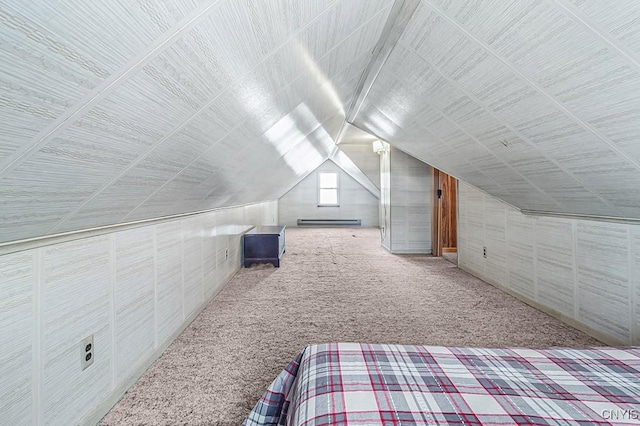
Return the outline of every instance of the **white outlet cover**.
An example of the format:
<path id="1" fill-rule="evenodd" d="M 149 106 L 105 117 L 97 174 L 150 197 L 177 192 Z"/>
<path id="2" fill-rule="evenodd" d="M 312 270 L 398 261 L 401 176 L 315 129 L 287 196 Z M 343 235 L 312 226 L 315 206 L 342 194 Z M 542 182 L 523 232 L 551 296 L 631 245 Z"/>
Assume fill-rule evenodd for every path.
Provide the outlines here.
<path id="1" fill-rule="evenodd" d="M 84 370 L 93 364 L 95 356 L 94 355 L 95 348 L 94 345 L 94 337 L 95 336 L 91 335 L 82 340 L 80 347 L 81 357 L 81 362 L 82 370 Z"/>

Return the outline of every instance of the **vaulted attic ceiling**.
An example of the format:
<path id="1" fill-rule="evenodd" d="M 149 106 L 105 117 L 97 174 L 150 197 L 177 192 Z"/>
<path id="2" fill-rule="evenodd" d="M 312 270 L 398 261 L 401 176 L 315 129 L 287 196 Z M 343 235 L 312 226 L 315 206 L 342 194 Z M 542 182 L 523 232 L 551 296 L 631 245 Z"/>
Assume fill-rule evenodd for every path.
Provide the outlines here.
<path id="1" fill-rule="evenodd" d="M 8 0 L 0 4 L 0 214 L 0 243 L 57 233 L 278 198 L 313 169 L 332 156 L 345 119 L 405 151 L 520 208 L 530 210 L 640 218 L 640 6 L 636 1 L 556 0 L 388 0 L 267 1 L 259 0 L 169 0 L 82 2 L 77 0 L 35 1 Z"/>
<path id="2" fill-rule="evenodd" d="M 339 146 L 339 151 L 335 154 L 343 153 L 353 161 L 355 165 L 374 185 L 379 191 L 380 187 L 380 159 L 378 155 L 373 152 L 373 141 L 377 140 L 378 138 L 347 123 L 346 123 L 336 142 Z"/>
<path id="3" fill-rule="evenodd" d="M 632 0 L 472 0 L 424 0 L 420 2 L 405 2 L 405 8 L 415 10 L 383 65 L 370 72 L 376 77 L 353 122 L 358 126 L 375 134 L 408 153 L 522 209 L 529 210 L 633 218 L 640 218 L 640 2 Z"/>
<path id="4" fill-rule="evenodd" d="M 27 2 L 11 0 L 0 5 L 1 70 L 0 149 L 0 242 L 265 200 L 276 199 L 334 152 L 334 141 L 362 73 L 379 38 L 392 4 L 391 0 L 295 1 L 230 0 L 222 1 L 171 0 L 87 2 L 69 0 Z"/>

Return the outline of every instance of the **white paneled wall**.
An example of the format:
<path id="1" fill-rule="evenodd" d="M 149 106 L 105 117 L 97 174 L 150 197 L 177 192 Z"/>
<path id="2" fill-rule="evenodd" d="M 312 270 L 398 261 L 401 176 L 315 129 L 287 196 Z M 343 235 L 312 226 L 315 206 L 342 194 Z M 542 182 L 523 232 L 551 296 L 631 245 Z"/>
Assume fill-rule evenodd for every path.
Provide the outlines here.
<path id="1" fill-rule="evenodd" d="M 154 227 L 144 227 L 125 232 L 119 232 L 115 234 L 115 268 L 116 272 L 114 287 L 114 332 L 116 381 L 120 382 L 133 374 L 137 366 L 137 360 L 146 358 L 151 354 L 156 344 L 155 333 L 155 297 L 156 287 L 155 282 L 156 266 L 155 231 Z"/>
<path id="2" fill-rule="evenodd" d="M 530 216 L 523 215 L 514 209 L 507 208 L 507 221 L 509 224 L 506 237 L 507 247 L 505 254 L 508 260 L 506 274 L 512 288 L 517 292 L 531 299 L 536 299 L 535 283 L 536 279 L 534 263 L 535 253 L 535 220 Z M 477 247 L 470 249 L 480 253 Z M 475 256 L 479 261 L 482 256 Z"/>
<path id="3" fill-rule="evenodd" d="M 578 222 L 576 230 L 577 288 L 576 302 L 578 319 L 595 328 L 606 328 L 612 335 L 621 340 L 626 341 L 631 335 L 631 318 L 632 298 L 630 278 L 630 246 L 628 225 L 610 223 L 602 224 L 595 222 Z"/>
<path id="4" fill-rule="evenodd" d="M 329 159 L 317 169 L 300 182 L 279 200 L 279 225 L 297 226 L 297 219 L 360 219 L 362 227 L 378 227 L 378 199 Z M 318 207 L 318 176 L 319 172 L 339 172 L 339 207 Z"/>
<path id="5" fill-rule="evenodd" d="M 275 224 L 277 205 L 276 201 L 227 209 L 161 223 L 36 248 L 0 256 L 0 410 L 0 424 L 73 424 L 103 413 L 190 321 L 209 298 L 237 271 L 241 264 L 241 235 L 250 225 Z M 81 340 L 90 335 L 94 336 L 95 357 L 93 365 L 83 371 L 81 367 Z"/>
<path id="6" fill-rule="evenodd" d="M 9 425 L 30 425 L 35 423 L 35 418 L 33 410 L 32 391 L 33 379 L 32 375 L 34 358 L 33 343 L 38 330 L 33 327 L 34 321 L 35 300 L 34 287 L 34 252 L 23 252 L 3 256 L 0 265 L 0 378 L 0 405 L 1 421 Z"/>
<path id="7" fill-rule="evenodd" d="M 203 275 L 204 262 L 202 261 L 203 257 L 203 237 L 201 222 L 201 218 L 196 217 L 187 221 L 183 243 L 183 273 L 184 293 L 185 297 L 184 304 L 184 311 L 183 315 L 187 317 L 193 313 L 202 303 L 204 298 Z"/>
<path id="8" fill-rule="evenodd" d="M 552 218 L 540 218 L 536 224 L 536 250 L 538 298 L 540 302 L 569 317 L 574 317 L 575 293 L 575 273 L 573 227 L 571 220 L 559 220 Z"/>
<path id="9" fill-rule="evenodd" d="M 640 297 L 640 229 L 638 225 L 555 217 L 524 215 L 514 208 L 460 181 L 459 193 L 459 267 L 495 285 L 501 287 L 548 312 L 610 343 L 640 345 L 640 323 L 637 317 L 637 304 Z M 483 247 L 487 248 L 487 257 L 483 257 Z"/>
<path id="10" fill-rule="evenodd" d="M 182 220 L 158 225 L 155 230 L 156 238 L 156 306 L 157 340 L 162 341 L 175 332 L 182 322 L 184 312 L 183 265 L 183 239 Z"/>
<path id="11" fill-rule="evenodd" d="M 113 354 L 112 323 L 112 293 L 111 236 L 104 235 L 45 247 L 40 253 L 43 257 L 42 262 L 40 287 L 41 303 L 39 315 L 36 319 L 41 329 L 40 354 L 42 382 L 40 403 L 45 424 L 63 424 L 68 423 L 96 401 L 104 399 L 110 390 L 112 375 L 111 359 Z M 81 341 L 90 334 L 94 335 L 95 356 L 93 365 L 84 371 L 80 369 Z"/>
<path id="12" fill-rule="evenodd" d="M 392 147 L 390 154 L 390 194 L 391 251 L 395 253 L 431 253 L 431 209 L 432 205 L 431 198 L 432 183 L 431 178 L 431 167 L 417 159 L 399 150 Z"/>

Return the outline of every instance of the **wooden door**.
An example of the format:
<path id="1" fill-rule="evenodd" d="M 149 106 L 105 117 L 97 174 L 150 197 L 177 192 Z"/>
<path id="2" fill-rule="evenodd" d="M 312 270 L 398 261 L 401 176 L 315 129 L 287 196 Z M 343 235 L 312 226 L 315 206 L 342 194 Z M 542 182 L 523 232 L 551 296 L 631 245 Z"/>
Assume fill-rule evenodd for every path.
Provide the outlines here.
<path id="1" fill-rule="evenodd" d="M 434 256 L 440 256 L 444 253 L 457 251 L 457 180 L 445 173 L 436 169 L 432 169 L 433 191 L 432 252 Z"/>

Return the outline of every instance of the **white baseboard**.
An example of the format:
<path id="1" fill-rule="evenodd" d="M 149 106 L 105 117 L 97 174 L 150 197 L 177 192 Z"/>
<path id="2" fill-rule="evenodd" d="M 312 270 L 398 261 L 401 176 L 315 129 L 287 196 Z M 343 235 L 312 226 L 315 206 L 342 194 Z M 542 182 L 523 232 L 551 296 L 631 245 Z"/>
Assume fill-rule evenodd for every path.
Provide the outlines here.
<path id="1" fill-rule="evenodd" d="M 395 254 L 432 254 L 432 253 L 431 249 L 416 250 L 410 249 L 395 249 L 393 250 L 388 250 L 390 253 Z"/>

